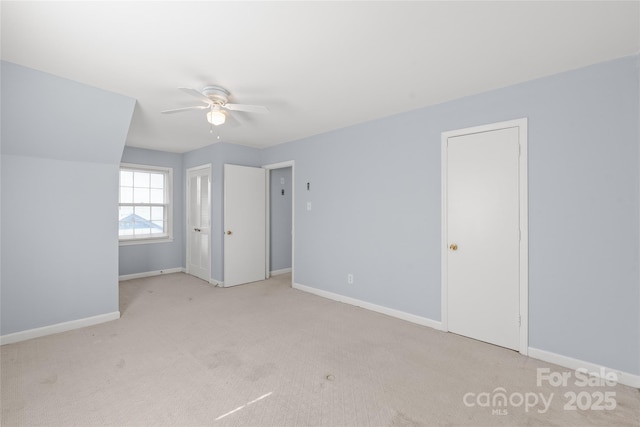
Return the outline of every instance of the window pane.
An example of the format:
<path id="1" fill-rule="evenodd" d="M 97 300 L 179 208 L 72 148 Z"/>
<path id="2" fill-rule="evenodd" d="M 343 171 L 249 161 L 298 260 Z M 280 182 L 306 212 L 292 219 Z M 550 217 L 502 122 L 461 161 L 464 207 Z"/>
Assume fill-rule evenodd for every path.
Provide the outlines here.
<path id="1" fill-rule="evenodd" d="M 154 206 L 152 207 L 151 208 L 151 220 L 156 221 L 163 221 L 164 219 L 164 207 Z"/>
<path id="2" fill-rule="evenodd" d="M 131 187 L 120 187 L 120 203 L 133 203 L 133 188 Z"/>
<path id="3" fill-rule="evenodd" d="M 151 207 L 147 206 L 136 206 L 134 209 L 134 219 L 135 223 L 134 228 L 134 233 L 136 236 L 145 235 L 151 235 L 153 225 L 151 221 Z"/>
<path id="4" fill-rule="evenodd" d="M 149 193 L 150 190 L 147 188 L 136 188 L 138 187 L 134 188 L 134 193 L 133 202 L 136 203 L 149 203 L 150 196 Z"/>
<path id="5" fill-rule="evenodd" d="M 131 171 L 120 171 L 120 186 L 127 186 L 132 187 L 133 185 L 133 172 Z"/>
<path id="6" fill-rule="evenodd" d="M 157 173 L 153 173 L 151 174 L 150 175 L 150 186 L 151 188 L 164 189 L 164 174 Z"/>
<path id="7" fill-rule="evenodd" d="M 125 236 L 132 235 L 134 227 L 133 208 L 131 207 L 119 207 L 119 236 Z"/>
<path id="8" fill-rule="evenodd" d="M 138 188 L 142 187 L 143 188 L 149 188 L 150 182 L 150 174 L 146 172 L 134 172 L 134 187 Z"/>
<path id="9" fill-rule="evenodd" d="M 133 207 L 129 206 L 121 206 L 123 207 L 119 207 L 119 220 L 121 220 L 133 214 Z"/>
<path id="10" fill-rule="evenodd" d="M 162 221 L 153 221 L 151 230 L 153 234 L 157 234 L 165 232 L 164 231 L 164 222 Z"/>
<path id="11" fill-rule="evenodd" d="M 153 203 L 164 203 L 164 190 L 160 189 L 151 189 L 150 192 L 150 202 Z"/>
<path id="12" fill-rule="evenodd" d="M 147 222 L 151 220 L 151 208 L 148 206 L 136 206 L 135 209 L 135 214 L 136 222 L 140 222 L 143 221 Z"/>

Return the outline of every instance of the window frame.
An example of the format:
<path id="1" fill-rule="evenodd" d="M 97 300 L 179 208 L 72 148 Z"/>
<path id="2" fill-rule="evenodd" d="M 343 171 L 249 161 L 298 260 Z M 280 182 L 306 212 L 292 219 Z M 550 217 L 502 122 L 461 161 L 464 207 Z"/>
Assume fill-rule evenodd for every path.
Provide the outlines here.
<path id="1" fill-rule="evenodd" d="M 119 246 L 173 242 L 173 168 L 169 167 L 148 165 L 129 163 L 121 163 L 118 172 L 118 211 L 121 206 L 158 206 L 161 204 L 145 203 L 120 203 L 120 196 L 121 189 L 120 176 L 120 172 L 124 170 L 135 172 L 147 172 L 156 173 L 161 172 L 165 174 L 164 197 L 165 201 L 162 205 L 164 208 L 165 216 L 164 220 L 166 225 L 165 231 L 162 235 L 155 237 L 121 237 L 118 231 L 118 238 Z"/>

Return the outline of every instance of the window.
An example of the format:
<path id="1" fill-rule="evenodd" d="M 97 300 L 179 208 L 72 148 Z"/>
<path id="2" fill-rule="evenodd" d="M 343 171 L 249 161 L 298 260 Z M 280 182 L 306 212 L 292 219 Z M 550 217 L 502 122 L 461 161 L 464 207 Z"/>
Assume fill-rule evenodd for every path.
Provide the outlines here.
<path id="1" fill-rule="evenodd" d="M 119 199 L 119 238 L 121 244 L 150 243 L 168 241 L 172 240 L 171 195 L 172 169 L 159 167 L 128 164 L 122 164 L 120 168 Z"/>

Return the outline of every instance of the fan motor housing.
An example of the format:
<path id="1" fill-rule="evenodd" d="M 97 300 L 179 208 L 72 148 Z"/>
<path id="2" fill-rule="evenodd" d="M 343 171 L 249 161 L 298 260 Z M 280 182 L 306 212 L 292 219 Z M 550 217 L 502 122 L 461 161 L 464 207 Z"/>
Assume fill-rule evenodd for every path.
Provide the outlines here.
<path id="1" fill-rule="evenodd" d="M 202 93 L 208 98 L 211 99 L 214 104 L 224 105 L 228 102 L 228 98 L 230 94 L 227 90 L 219 86 L 211 85 L 213 86 L 207 86 L 202 89 Z"/>

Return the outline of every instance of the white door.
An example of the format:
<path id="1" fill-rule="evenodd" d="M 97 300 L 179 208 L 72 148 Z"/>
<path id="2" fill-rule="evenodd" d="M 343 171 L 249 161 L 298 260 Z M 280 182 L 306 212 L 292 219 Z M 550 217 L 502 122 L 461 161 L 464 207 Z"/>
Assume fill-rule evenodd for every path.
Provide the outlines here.
<path id="1" fill-rule="evenodd" d="M 224 286 L 230 286 L 257 281 L 265 279 L 266 241 L 266 169 L 232 165 L 224 165 Z"/>
<path id="2" fill-rule="evenodd" d="M 208 166 L 206 167 L 190 169 L 187 172 L 187 272 L 208 282 L 210 281 L 210 231 L 211 217 L 210 194 L 211 170 Z"/>
<path id="3" fill-rule="evenodd" d="M 446 309 L 448 330 L 465 336 L 512 349 L 520 349 L 520 154 L 519 140 L 520 130 L 518 126 L 447 137 L 446 142 L 446 160 L 446 253 L 447 305 Z"/>

